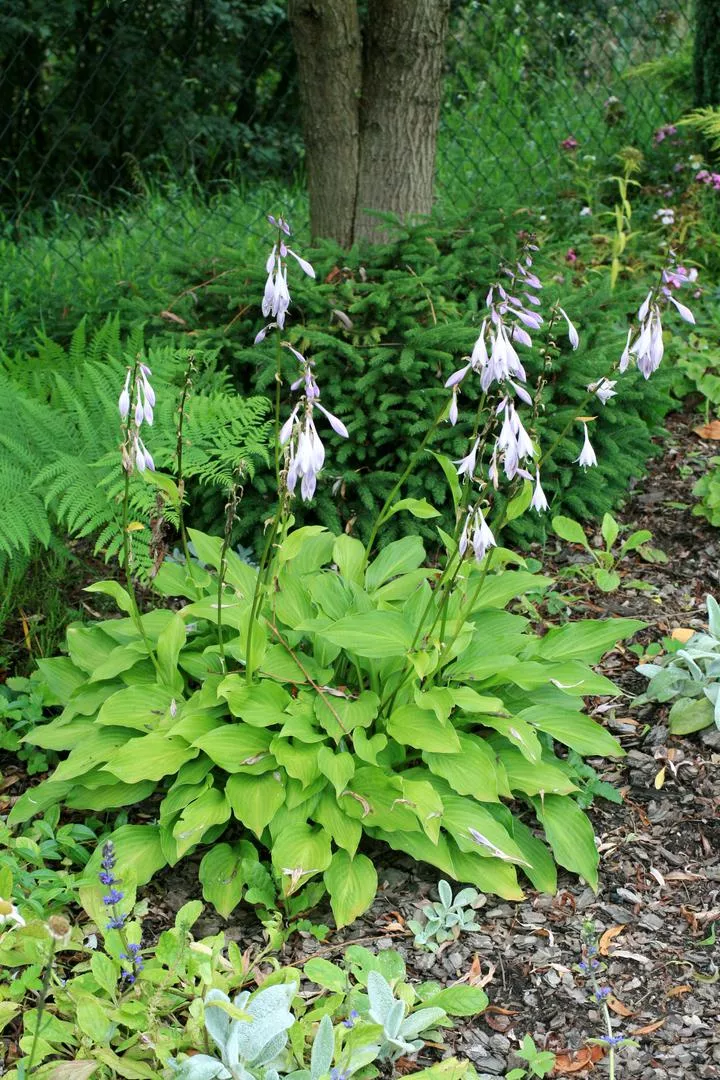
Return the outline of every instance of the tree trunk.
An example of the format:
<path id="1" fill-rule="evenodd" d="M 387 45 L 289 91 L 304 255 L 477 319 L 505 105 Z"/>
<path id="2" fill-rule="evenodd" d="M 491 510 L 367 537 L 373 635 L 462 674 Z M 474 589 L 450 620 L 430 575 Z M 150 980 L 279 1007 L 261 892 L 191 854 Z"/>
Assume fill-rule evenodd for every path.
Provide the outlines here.
<path id="1" fill-rule="evenodd" d="M 351 246 L 356 199 L 359 155 L 359 110 L 362 64 L 361 39 L 356 0 L 289 0 L 288 15 L 297 56 L 306 153 L 312 237 L 332 237 L 344 247 Z"/>
<path id="2" fill-rule="evenodd" d="M 380 241 L 387 237 L 387 229 L 367 212 L 372 210 L 393 213 L 405 219 L 431 212 L 444 52 L 450 0 L 370 0 L 365 38 L 360 125 L 360 155 L 353 239 Z"/>
<path id="3" fill-rule="evenodd" d="M 695 105 L 699 107 L 720 105 L 720 7 L 717 0 L 696 0 L 694 52 L 693 60 L 695 91 Z"/>

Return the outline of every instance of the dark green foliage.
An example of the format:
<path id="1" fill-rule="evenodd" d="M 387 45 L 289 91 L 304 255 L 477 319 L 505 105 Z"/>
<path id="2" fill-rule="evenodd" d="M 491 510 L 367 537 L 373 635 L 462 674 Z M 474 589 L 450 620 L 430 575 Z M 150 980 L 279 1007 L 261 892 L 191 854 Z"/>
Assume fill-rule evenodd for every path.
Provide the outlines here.
<path id="1" fill-rule="evenodd" d="M 57 543 L 55 534 L 90 538 L 106 559 L 117 557 L 123 544 L 120 498 L 125 484 L 119 457 L 120 428 L 117 403 L 128 360 L 143 351 L 141 329 L 127 342 L 121 341 L 118 319 L 110 319 L 88 344 L 82 323 L 67 351 L 47 340 L 33 357 L 20 355 L 0 368 L 0 499 L 4 508 L 0 524 L 0 564 L 7 568 L 9 561 Z M 195 358 L 198 374 L 186 410 L 184 476 L 200 484 L 226 488 L 240 467 L 245 476 L 252 475 L 256 459 L 267 460 L 267 401 L 257 398 L 246 400 L 228 391 L 226 375 L 216 373 L 212 353 L 198 353 Z M 191 353 L 165 346 L 146 351 L 157 397 L 155 423 L 147 437 L 158 469 L 175 473 L 178 401 Z M 152 526 L 162 517 L 173 527 L 177 519 L 153 473 L 131 477 L 130 496 L 134 566 L 140 576 L 148 574 L 160 541 Z"/>
<path id="2" fill-rule="evenodd" d="M 145 189 L 146 176 L 194 175 L 204 182 L 239 174 L 245 179 L 293 168 L 299 152 L 293 87 L 294 56 L 285 18 L 285 3 L 274 0 L 175 0 L 171 4 L 149 0 L 15 0 L 0 11 L 0 129 L 4 132 L 0 180 L 0 203 L 23 210 L 78 188 L 93 199 Z"/>
<path id="3" fill-rule="evenodd" d="M 695 30 L 693 63 L 694 73 L 694 89 L 695 105 L 699 107 L 720 105 L 720 8 L 715 0 L 695 0 Z"/>
<path id="4" fill-rule="evenodd" d="M 319 280 L 291 280 L 294 320 L 286 325 L 287 338 L 314 360 L 324 403 L 347 423 L 351 438 L 346 442 L 328 433 L 326 468 L 317 499 L 308 511 L 297 502 L 294 509 L 300 521 L 319 520 L 331 528 L 346 527 L 357 535 L 366 536 L 379 508 L 408 459 L 449 396 L 442 384 L 475 342 L 489 283 L 497 278 L 501 259 L 512 259 L 516 244 L 515 225 L 492 214 L 450 228 L 434 223 L 407 232 L 394 244 L 344 254 L 327 245 L 312 254 Z M 546 286 L 542 297 L 545 312 L 557 296 L 581 329 L 581 350 L 571 352 L 562 324 L 558 334 L 559 353 L 550 373 L 538 426 L 543 451 L 548 448 L 576 414 L 598 415 L 591 427 L 600 467 L 584 472 L 572 462 L 580 452 L 582 425 L 574 424 L 543 472 L 554 512 L 584 518 L 600 515 L 623 499 L 631 477 L 641 475 L 661 420 L 671 407 L 665 372 L 669 363 L 648 384 L 634 370 L 623 378 L 618 398 L 605 407 L 587 397 L 586 386 L 608 372 L 623 350 L 629 321 L 641 301 L 644 283 L 620 283 L 612 296 L 599 275 L 576 288 L 566 273 L 560 284 L 552 280 L 559 270 L 551 252 L 541 253 L 537 268 Z M 177 308 L 203 343 L 217 348 L 243 393 L 268 392 L 274 381 L 275 359 L 272 338 L 256 348 L 250 344 L 261 321 L 259 303 L 265 278 L 261 259 L 255 267 L 243 267 L 243 274 L 222 277 Z M 468 392 L 461 397 L 461 420 L 455 430 L 443 423 L 431 446 L 456 459 L 464 454 L 478 401 Z M 409 478 L 403 495 L 427 498 L 442 510 L 448 501 L 443 473 L 428 454 L 425 466 Z M 249 534 L 266 515 L 272 484 L 265 472 L 245 494 L 241 516 Z M 538 349 L 526 353 L 530 383 L 535 384 L 542 362 Z M 294 376 L 291 354 L 281 351 L 285 388 Z M 526 519 L 514 535 L 528 536 L 539 525 L 534 514 L 532 527 Z M 401 515 L 388 525 L 387 539 L 404 527 Z M 437 536 L 432 523 L 413 525 L 428 537 Z M 349 330 L 337 316 L 338 310 L 353 322 Z M 282 410 L 290 408 L 287 388 Z M 231 333 L 209 327 L 226 327 L 232 322 Z"/>

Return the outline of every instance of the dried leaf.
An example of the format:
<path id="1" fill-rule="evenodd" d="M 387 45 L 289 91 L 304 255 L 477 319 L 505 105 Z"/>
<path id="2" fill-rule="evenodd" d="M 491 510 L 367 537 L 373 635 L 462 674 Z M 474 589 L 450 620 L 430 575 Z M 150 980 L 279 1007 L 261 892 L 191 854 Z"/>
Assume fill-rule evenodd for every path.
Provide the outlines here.
<path id="1" fill-rule="evenodd" d="M 655 777 L 654 781 L 654 785 L 655 789 L 661 789 L 664 783 L 666 771 L 666 767 L 664 765 L 659 771 Z"/>
<path id="2" fill-rule="evenodd" d="M 518 1010 L 513 1010 L 493 1005 L 488 1005 L 483 1015 L 485 1016 L 489 1013 L 494 1013 L 506 1016 L 514 1016 L 518 1015 Z"/>
<path id="3" fill-rule="evenodd" d="M 494 1031 L 503 1034 L 512 1026 L 513 1020 L 507 1016 L 494 1016 L 490 1015 L 485 1017 L 485 1021 L 490 1028 Z"/>
<path id="4" fill-rule="evenodd" d="M 677 627 L 672 630 L 671 638 L 684 644 L 692 637 L 695 632 L 692 628 L 684 627 Z"/>
<path id="5" fill-rule="evenodd" d="M 704 439 L 711 440 L 720 440 L 720 420 L 714 420 L 706 424 L 696 427 L 693 430 L 695 434 Z"/>
<path id="6" fill-rule="evenodd" d="M 609 995 L 607 999 L 607 1006 L 615 1013 L 620 1016 L 629 1017 L 637 1014 L 635 1011 L 631 1009 L 613 995 Z"/>
<path id="7" fill-rule="evenodd" d="M 610 943 L 616 937 L 624 930 L 626 924 L 619 924 L 611 927 L 603 933 L 600 939 L 598 948 L 601 955 L 607 956 Z"/>
<path id="8" fill-rule="evenodd" d="M 174 313 L 168 310 L 164 310 L 160 312 L 160 317 L 173 322 L 180 325 L 186 325 L 186 320 Z"/>
<path id="9" fill-rule="evenodd" d="M 689 984 L 683 984 L 675 987 L 668 991 L 666 995 L 668 997 L 680 996 L 686 993 L 692 992 L 693 987 Z"/>
<path id="10" fill-rule="evenodd" d="M 575 1074 L 592 1068 L 594 1063 L 602 1059 L 604 1055 L 604 1049 L 600 1046 L 594 1045 L 580 1050 L 556 1055 L 555 1074 Z"/>
<path id="11" fill-rule="evenodd" d="M 630 1034 L 634 1036 L 650 1034 L 656 1031 L 665 1024 L 667 1017 L 663 1017 L 655 1021 L 642 1027 L 630 1030 Z"/>

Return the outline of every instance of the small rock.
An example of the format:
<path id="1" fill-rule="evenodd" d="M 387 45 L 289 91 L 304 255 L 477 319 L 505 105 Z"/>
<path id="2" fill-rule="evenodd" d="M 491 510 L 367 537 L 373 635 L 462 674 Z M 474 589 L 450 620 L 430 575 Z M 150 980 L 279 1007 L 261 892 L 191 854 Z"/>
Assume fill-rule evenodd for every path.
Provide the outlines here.
<path id="1" fill-rule="evenodd" d="M 494 1034 L 489 1041 L 489 1048 L 496 1053 L 503 1054 L 507 1054 L 511 1047 L 511 1042 L 507 1037 L 501 1034 Z"/>

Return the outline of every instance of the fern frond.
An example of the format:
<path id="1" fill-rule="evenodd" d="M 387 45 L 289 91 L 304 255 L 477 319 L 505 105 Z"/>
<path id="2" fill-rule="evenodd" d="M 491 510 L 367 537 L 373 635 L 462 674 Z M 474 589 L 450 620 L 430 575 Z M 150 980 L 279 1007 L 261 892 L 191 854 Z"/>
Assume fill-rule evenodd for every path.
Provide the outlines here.
<path id="1" fill-rule="evenodd" d="M 709 141 L 711 149 L 715 151 L 720 150 L 720 108 L 709 106 L 695 109 L 677 122 L 678 126 L 685 126 L 697 131 Z"/>

